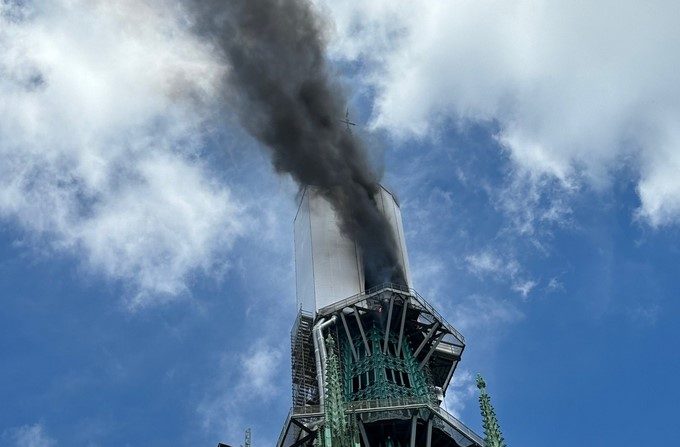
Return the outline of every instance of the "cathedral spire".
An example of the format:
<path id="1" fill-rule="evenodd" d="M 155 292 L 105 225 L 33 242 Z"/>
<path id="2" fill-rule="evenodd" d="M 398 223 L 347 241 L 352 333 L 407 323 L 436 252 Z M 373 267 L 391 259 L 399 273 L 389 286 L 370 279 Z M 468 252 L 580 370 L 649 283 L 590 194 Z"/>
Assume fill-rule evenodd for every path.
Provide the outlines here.
<path id="1" fill-rule="evenodd" d="M 479 388 L 480 392 L 479 400 L 485 437 L 485 443 L 486 447 L 506 447 L 494 409 L 491 403 L 490 397 L 486 389 L 486 384 L 482 376 L 478 374 L 476 379 L 477 387 Z"/>
<path id="2" fill-rule="evenodd" d="M 342 447 L 350 445 L 350 436 L 348 436 L 348 423 L 346 414 L 342 389 L 342 380 L 340 376 L 340 367 L 337 354 L 335 341 L 330 332 L 325 342 L 328 353 L 326 369 L 326 380 L 325 387 L 326 399 L 325 410 L 326 434 L 325 446 Z"/>

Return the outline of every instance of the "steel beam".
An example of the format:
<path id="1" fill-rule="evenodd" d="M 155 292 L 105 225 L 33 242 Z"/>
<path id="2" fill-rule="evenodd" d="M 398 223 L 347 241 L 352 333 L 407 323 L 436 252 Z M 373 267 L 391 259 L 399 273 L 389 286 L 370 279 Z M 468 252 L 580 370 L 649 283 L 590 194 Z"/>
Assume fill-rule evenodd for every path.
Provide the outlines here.
<path id="1" fill-rule="evenodd" d="M 358 425 L 362 439 L 364 443 L 364 447 L 370 447 L 370 445 L 365 428 L 363 422 L 359 416 L 357 419 Z"/>
<path id="2" fill-rule="evenodd" d="M 416 350 L 413 355 L 414 358 L 417 358 L 418 355 L 422 349 L 431 338 L 434 333 L 439 328 L 440 324 L 439 322 L 436 322 L 431 328 L 419 346 Z"/>
<path id="3" fill-rule="evenodd" d="M 314 436 L 315 438 L 315 433 L 312 433 L 300 439 L 289 447 L 300 447 L 304 446 L 307 442 L 313 440 Z"/>
<path id="4" fill-rule="evenodd" d="M 397 351 L 397 355 L 400 359 L 401 357 L 401 348 L 402 342 L 405 323 L 406 319 L 406 315 L 408 307 L 408 298 L 405 298 L 404 301 L 403 306 L 402 315 L 398 340 Z"/>
<path id="5" fill-rule="evenodd" d="M 277 447 L 282 447 L 288 434 L 289 430 L 290 430 L 291 422 L 292 421 L 288 420 L 286 426 L 286 427 L 283 433 L 280 437 L 280 443 L 277 444 Z"/>
<path id="6" fill-rule="evenodd" d="M 448 373 L 447 374 L 445 381 L 443 385 L 442 389 L 444 393 L 445 394 L 454 372 L 458 362 L 457 360 L 454 360 Z"/>
<path id="7" fill-rule="evenodd" d="M 383 353 L 387 353 L 389 337 L 390 328 L 393 308 L 394 299 L 394 295 L 393 294 L 390 298 L 389 308 L 388 312 L 386 329 L 385 330 L 384 344 L 383 349 Z"/>
<path id="8" fill-rule="evenodd" d="M 439 344 L 446 334 L 447 333 L 442 333 L 436 338 L 427 354 L 424 359 L 420 362 L 419 368 L 422 369 L 424 365 L 428 362 L 431 356 Z"/>
<path id="9" fill-rule="evenodd" d="M 308 433 L 314 433 L 302 423 L 294 418 L 291 418 L 291 422 L 298 426 L 300 429 L 305 431 Z"/>
<path id="10" fill-rule="evenodd" d="M 418 418 L 417 413 L 413 415 L 412 420 L 411 426 L 410 441 L 410 447 L 416 447 L 416 443 L 415 445 L 416 439 L 417 419 Z"/>
<path id="11" fill-rule="evenodd" d="M 367 356 L 371 356 L 371 352 L 370 347 L 365 334 L 360 318 L 358 309 L 354 306 L 353 305 L 354 313 L 359 329 L 364 343 L 366 348 Z"/>
<path id="12" fill-rule="evenodd" d="M 341 320 L 347 337 L 350 345 L 351 351 L 356 362 L 358 362 L 359 358 L 355 348 L 353 344 L 353 342 L 344 314 L 341 309 L 340 314 Z"/>

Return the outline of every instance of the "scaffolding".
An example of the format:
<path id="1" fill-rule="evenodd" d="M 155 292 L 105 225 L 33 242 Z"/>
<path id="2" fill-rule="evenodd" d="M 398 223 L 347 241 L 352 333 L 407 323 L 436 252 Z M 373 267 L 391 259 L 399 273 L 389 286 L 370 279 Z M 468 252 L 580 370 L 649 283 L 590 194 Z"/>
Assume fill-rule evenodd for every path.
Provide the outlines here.
<path id="1" fill-rule="evenodd" d="M 345 446 L 345 441 L 354 446 L 416 446 L 479 447 L 484 445 L 483 440 L 463 424 L 439 406 L 465 347 L 463 336 L 416 292 L 403 286 L 386 284 L 318 310 L 316 315 L 299 312 L 291 333 L 293 394 L 293 406 L 277 443 L 278 447 Z M 322 322 L 329 325 L 323 341 L 329 357 L 322 367 L 329 368 L 324 383 L 327 403 L 323 409 L 319 404 L 319 388 L 312 334 L 314 325 Z"/>
<path id="2" fill-rule="evenodd" d="M 311 338 L 314 319 L 312 315 L 301 310 L 298 314 L 291 333 L 291 351 L 292 395 L 293 405 L 297 407 L 303 407 L 311 405 L 318 405 L 319 401 L 319 393 L 312 338 Z"/>

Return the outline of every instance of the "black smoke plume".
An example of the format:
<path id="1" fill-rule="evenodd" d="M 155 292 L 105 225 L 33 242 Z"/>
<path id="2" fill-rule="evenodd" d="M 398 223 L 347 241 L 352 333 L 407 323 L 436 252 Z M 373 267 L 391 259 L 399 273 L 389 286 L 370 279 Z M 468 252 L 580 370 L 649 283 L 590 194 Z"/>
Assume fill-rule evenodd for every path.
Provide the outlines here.
<path id="1" fill-rule="evenodd" d="M 397 258 L 395 238 L 388 223 L 376 206 L 374 198 L 378 191 L 378 177 L 369 165 L 366 150 L 362 143 L 347 132 L 339 120 L 344 116 L 346 101 L 331 75 L 325 57 L 325 43 L 323 37 L 323 24 L 309 2 L 304 0 L 194 0 L 191 7 L 196 16 L 197 31 L 214 42 L 221 50 L 230 68 L 226 84 L 232 100 L 237 97 L 240 120 L 249 133 L 270 149 L 275 169 L 280 173 L 290 174 L 300 185 L 313 185 L 330 201 L 341 222 L 341 230 L 359 245 L 363 254 L 367 287 L 388 281 L 404 284 L 404 275 Z"/>

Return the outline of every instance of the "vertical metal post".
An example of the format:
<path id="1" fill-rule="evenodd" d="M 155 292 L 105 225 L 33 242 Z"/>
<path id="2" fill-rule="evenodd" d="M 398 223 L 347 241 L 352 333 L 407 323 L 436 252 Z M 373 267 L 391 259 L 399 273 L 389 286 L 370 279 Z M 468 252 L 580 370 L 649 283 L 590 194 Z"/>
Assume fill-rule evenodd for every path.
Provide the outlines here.
<path id="1" fill-rule="evenodd" d="M 383 353 L 387 353 L 389 336 L 393 307 L 394 299 L 394 295 L 392 295 L 390 299 L 388 314 L 384 340 Z"/>
<path id="2" fill-rule="evenodd" d="M 404 301 L 403 306 L 402 315 L 398 340 L 397 351 L 397 355 L 400 359 L 401 357 L 401 348 L 404 329 L 406 317 L 406 315 L 408 307 L 408 298 L 405 298 Z"/>
<path id="3" fill-rule="evenodd" d="M 415 445 L 416 439 L 417 419 L 418 417 L 416 413 L 412 418 L 411 429 L 410 443 L 410 447 L 416 447 L 416 443 Z"/>
<path id="4" fill-rule="evenodd" d="M 444 383 L 442 389 L 444 393 L 445 394 L 453 375 L 455 369 L 457 365 L 457 361 L 453 361 L 451 367 L 448 372 Z"/>
<path id="5" fill-rule="evenodd" d="M 323 412 L 324 406 L 324 392 L 325 380 L 326 354 L 325 343 L 323 339 L 323 328 L 335 322 L 337 316 L 333 316 L 326 322 L 323 318 L 312 328 L 312 336 L 314 344 L 317 376 L 319 392 L 319 398 L 321 411 Z"/>
<path id="6" fill-rule="evenodd" d="M 353 344 L 353 342 L 344 314 L 341 309 L 340 314 L 341 320 L 351 349 L 355 362 L 359 360 L 359 358 L 355 348 Z"/>
<path id="7" fill-rule="evenodd" d="M 431 447 L 432 435 L 432 430 L 433 422 L 431 417 L 428 421 L 427 428 L 427 434 L 426 443 L 426 447 Z"/>
<path id="8" fill-rule="evenodd" d="M 371 356 L 371 352 L 370 347 L 368 342 L 361 322 L 358 309 L 354 305 L 353 310 L 354 308 L 354 313 L 362 338 L 364 342 L 367 354 L 367 356 Z"/>

